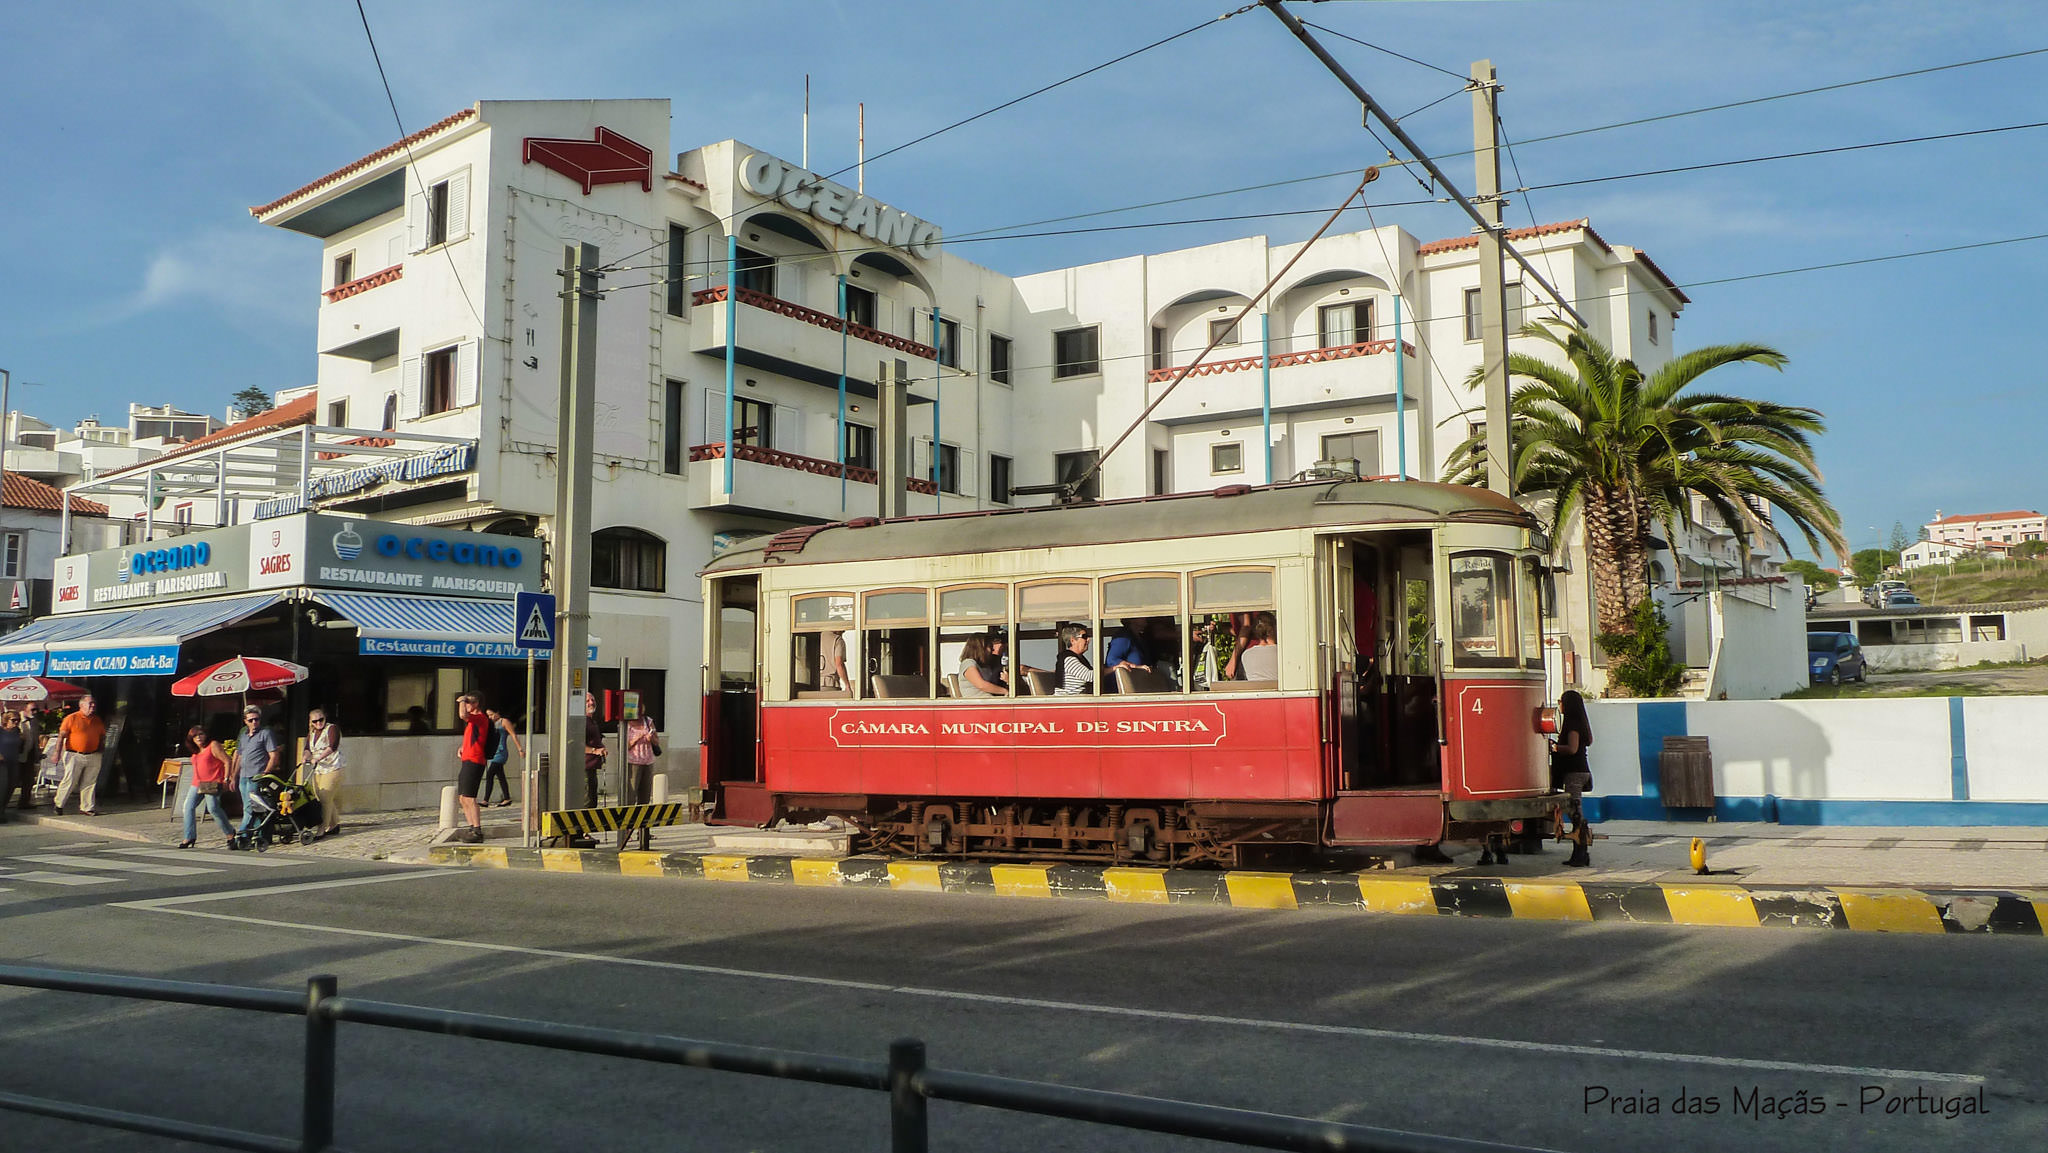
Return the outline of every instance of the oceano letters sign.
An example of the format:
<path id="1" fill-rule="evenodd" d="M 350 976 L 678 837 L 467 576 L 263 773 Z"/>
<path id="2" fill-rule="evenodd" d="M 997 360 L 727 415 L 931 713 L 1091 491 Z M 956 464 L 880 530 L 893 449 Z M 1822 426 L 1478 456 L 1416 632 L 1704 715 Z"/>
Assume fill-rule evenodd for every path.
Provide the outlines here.
<path id="1" fill-rule="evenodd" d="M 942 234 L 939 227 L 764 153 L 752 153 L 741 161 L 738 174 L 743 187 L 754 195 L 779 202 L 831 226 L 861 235 L 879 244 L 899 249 L 925 260 L 937 259 Z"/>

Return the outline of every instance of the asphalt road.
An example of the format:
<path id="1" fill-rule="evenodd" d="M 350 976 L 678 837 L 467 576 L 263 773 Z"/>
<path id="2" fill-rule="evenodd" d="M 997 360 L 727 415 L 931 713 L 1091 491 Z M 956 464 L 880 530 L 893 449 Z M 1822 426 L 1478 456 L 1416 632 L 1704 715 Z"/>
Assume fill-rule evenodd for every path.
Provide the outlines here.
<path id="1" fill-rule="evenodd" d="M 2030 1148 L 2048 1128 L 2048 943 L 2034 939 L 1683 928 L 1148 907 L 499 871 L 432 870 L 332 861 L 262 865 L 222 855 L 189 861 L 138 855 L 133 846 L 19 828 L 0 832 L 0 955 L 7 962 L 294 988 L 327 971 L 355 996 L 879 1059 L 892 1037 L 922 1037 L 936 1066 L 1561 1149 L 1921 1149 L 1959 1144 Z M 339 1140 L 347 1149 L 886 1149 L 886 1104 L 880 1095 L 349 1026 L 342 1030 Z M 0 989 L 0 1080 L 10 1090 L 293 1134 L 304 1025 L 295 1019 Z M 1197 1150 L 1220 1146 L 934 1103 L 935 1150 Z M 0 1149 L 180 1149 L 180 1145 L 9 1115 L 0 1119 Z M 1939 1099 L 1983 1105 L 1986 1114 L 1915 1115 Z M 171 875 L 133 871 L 132 863 L 211 870 Z M 104 876 L 100 883 L 64 884 L 27 875 Z"/>

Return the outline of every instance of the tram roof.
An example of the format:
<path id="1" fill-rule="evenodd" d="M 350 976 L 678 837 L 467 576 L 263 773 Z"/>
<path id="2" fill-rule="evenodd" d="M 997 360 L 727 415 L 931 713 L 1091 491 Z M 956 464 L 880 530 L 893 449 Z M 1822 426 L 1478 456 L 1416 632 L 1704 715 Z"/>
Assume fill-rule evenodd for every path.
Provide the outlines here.
<path id="1" fill-rule="evenodd" d="M 1008 509 L 881 520 L 871 518 L 799 527 L 745 541 L 717 557 L 703 570 L 708 574 L 780 565 L 871 561 L 916 556 L 958 555 L 1247 533 L 1286 529 L 1444 522 L 1538 528 L 1538 521 L 1514 501 L 1483 489 L 1429 482 L 1364 480 L 1297 482 L 1262 487 L 1230 486 L 1207 493 L 1179 494 L 1077 505 Z"/>

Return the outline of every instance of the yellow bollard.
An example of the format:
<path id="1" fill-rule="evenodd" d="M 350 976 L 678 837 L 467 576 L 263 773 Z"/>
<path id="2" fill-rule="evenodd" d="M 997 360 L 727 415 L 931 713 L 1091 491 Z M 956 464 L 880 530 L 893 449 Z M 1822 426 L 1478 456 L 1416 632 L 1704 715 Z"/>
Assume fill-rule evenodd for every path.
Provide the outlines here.
<path id="1" fill-rule="evenodd" d="M 1694 872 L 1698 875 L 1707 875 L 1709 871 L 1706 860 L 1705 842 L 1699 838 L 1692 838 L 1690 845 L 1690 861 Z"/>

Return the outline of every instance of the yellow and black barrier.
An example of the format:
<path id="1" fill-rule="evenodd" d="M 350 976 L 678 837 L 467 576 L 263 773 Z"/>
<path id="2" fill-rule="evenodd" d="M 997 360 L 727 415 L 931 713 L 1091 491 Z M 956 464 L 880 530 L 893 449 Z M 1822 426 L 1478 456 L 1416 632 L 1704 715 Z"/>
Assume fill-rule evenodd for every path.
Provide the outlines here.
<path id="1" fill-rule="evenodd" d="M 1340 909 L 1393 914 L 1496 917 L 1534 920 L 1737 927 L 1785 927 L 1917 933 L 1982 933 L 2041 936 L 2048 921 L 2048 891 L 1830 886 L 1776 887 L 1691 882 L 1614 882 L 1416 874 L 1382 871 L 1347 873 L 1284 873 L 1065 864 L 1026 864 L 713 854 L 442 845 L 429 852 L 436 864 L 823 887 L 866 888 L 1164 905 L 1201 905 L 1265 909 Z"/>
<path id="2" fill-rule="evenodd" d="M 543 815 L 543 838 L 552 838 L 578 835 L 591 836 L 601 832 L 626 832 L 685 823 L 690 819 L 686 802 L 665 802 L 634 805 L 551 811 Z"/>

